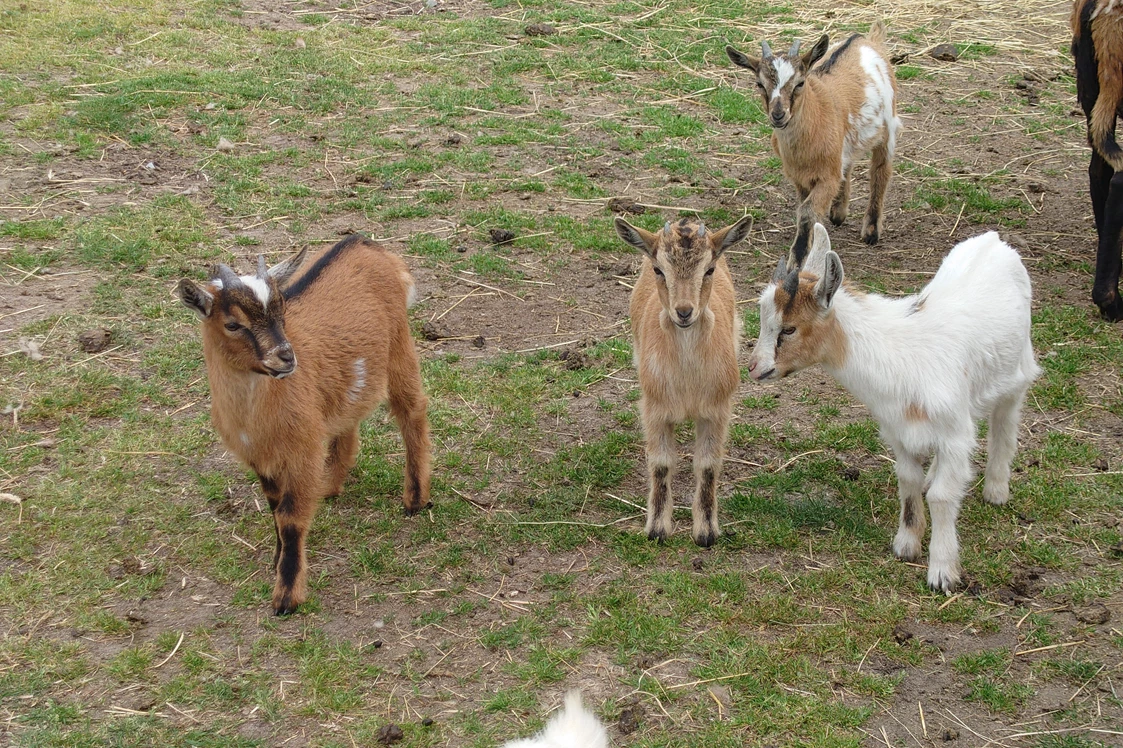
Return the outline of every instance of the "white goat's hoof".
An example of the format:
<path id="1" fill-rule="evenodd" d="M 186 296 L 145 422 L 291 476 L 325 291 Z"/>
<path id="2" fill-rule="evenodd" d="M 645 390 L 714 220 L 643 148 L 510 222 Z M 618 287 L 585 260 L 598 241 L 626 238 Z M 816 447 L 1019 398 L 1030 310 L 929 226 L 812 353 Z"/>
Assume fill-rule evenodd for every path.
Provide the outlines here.
<path id="1" fill-rule="evenodd" d="M 960 586 L 961 580 L 959 569 L 954 565 L 934 565 L 930 563 L 927 578 L 927 583 L 930 588 L 935 591 L 941 591 L 947 594 L 951 594 Z"/>
<path id="2" fill-rule="evenodd" d="M 996 484 L 988 482 L 984 484 L 983 495 L 984 500 L 988 503 L 998 506 L 1004 505 L 1009 500 L 1009 487 L 1008 483 Z"/>
<path id="3" fill-rule="evenodd" d="M 896 558 L 905 561 L 914 561 L 918 559 L 921 553 L 921 539 L 915 534 L 903 528 L 900 528 L 893 542 L 893 552 Z"/>

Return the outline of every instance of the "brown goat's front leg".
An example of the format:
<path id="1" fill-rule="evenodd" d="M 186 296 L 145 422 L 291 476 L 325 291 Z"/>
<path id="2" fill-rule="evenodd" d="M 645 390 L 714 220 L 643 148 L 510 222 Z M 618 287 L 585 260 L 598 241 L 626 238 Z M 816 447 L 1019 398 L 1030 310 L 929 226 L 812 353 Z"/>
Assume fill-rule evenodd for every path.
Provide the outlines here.
<path id="1" fill-rule="evenodd" d="M 309 491 L 310 487 L 299 486 L 286 488 L 274 512 L 274 518 L 280 543 L 280 550 L 272 599 L 275 614 L 279 616 L 292 614 L 307 598 L 307 578 L 306 537 L 319 500 Z M 314 485 L 319 486 L 318 480 Z"/>
<path id="2" fill-rule="evenodd" d="M 403 504 L 406 515 L 412 515 L 432 506 L 430 499 L 430 480 L 431 448 L 427 415 L 427 400 L 419 389 L 412 398 L 397 400 L 391 398 L 390 407 L 401 431 L 405 448 L 405 470 Z"/>
<path id="3" fill-rule="evenodd" d="M 871 245 L 876 244 L 883 229 L 885 196 L 892 173 L 892 161 L 888 148 L 888 144 L 884 143 L 873 150 L 870 169 L 870 192 L 869 203 L 864 221 L 861 235 L 864 242 Z"/>
<path id="4" fill-rule="evenodd" d="M 694 451 L 694 470 L 696 482 L 696 492 L 692 506 L 693 527 L 692 536 L 696 544 L 702 547 L 711 547 L 721 533 L 718 517 L 717 491 L 728 428 L 728 417 L 713 419 L 697 419 L 696 426 L 697 432 Z"/>
<path id="5" fill-rule="evenodd" d="M 677 459 L 674 431 L 674 423 L 670 421 L 645 418 L 645 430 L 647 438 L 647 458 L 650 486 L 647 511 L 647 518 L 645 531 L 649 539 L 663 541 L 673 533 L 674 528 L 671 483 Z"/>
<path id="6" fill-rule="evenodd" d="M 814 184 L 801 203 L 796 213 L 797 232 L 795 240 L 789 252 L 788 267 L 801 267 L 809 249 L 809 243 L 813 228 L 816 223 L 824 223 L 841 186 L 841 174 L 832 178 L 818 181 Z"/>
<path id="7" fill-rule="evenodd" d="M 280 489 L 276 482 L 267 476 L 259 475 L 259 479 L 264 493 L 274 517 L 275 541 L 275 549 L 272 562 L 272 567 L 275 571 L 279 560 L 281 549 L 281 543 L 279 531 L 276 524 L 275 513 L 282 497 Z"/>

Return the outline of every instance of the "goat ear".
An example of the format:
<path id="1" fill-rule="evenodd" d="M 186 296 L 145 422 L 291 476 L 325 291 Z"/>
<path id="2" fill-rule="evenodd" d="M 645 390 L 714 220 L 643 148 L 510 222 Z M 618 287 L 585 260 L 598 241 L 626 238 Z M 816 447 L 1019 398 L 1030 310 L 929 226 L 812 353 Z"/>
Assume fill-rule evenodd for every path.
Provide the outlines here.
<path id="1" fill-rule="evenodd" d="M 815 294 L 822 308 L 827 310 L 832 303 L 834 295 L 841 285 L 844 278 L 843 268 L 839 256 L 832 251 L 827 250 L 825 262 L 822 274 L 815 286 Z"/>
<path id="2" fill-rule="evenodd" d="M 177 291 L 181 301 L 185 306 L 191 309 L 203 320 L 209 318 L 213 309 L 214 296 L 198 284 L 190 279 L 183 279 L 178 284 Z"/>
<path id="3" fill-rule="evenodd" d="M 736 65 L 751 70 L 754 74 L 758 72 L 761 60 L 759 59 L 750 57 L 739 51 L 730 45 L 726 46 L 725 51 L 732 62 Z"/>
<path id="4" fill-rule="evenodd" d="M 827 231 L 822 224 L 816 223 L 813 228 L 808 251 L 802 264 L 802 268 L 807 271 L 821 276 L 826 258 L 827 253 L 831 251 L 831 242 Z"/>
<path id="5" fill-rule="evenodd" d="M 304 262 L 307 252 L 307 247 L 304 247 L 298 254 L 274 266 L 268 270 L 268 274 L 279 286 L 285 284 Z"/>
<path id="6" fill-rule="evenodd" d="M 639 249 L 654 260 L 656 253 L 657 235 L 644 229 L 633 226 L 621 217 L 616 217 L 614 221 L 615 228 L 620 238 L 627 243 Z"/>
<path id="7" fill-rule="evenodd" d="M 800 57 L 805 70 L 808 70 L 826 54 L 829 46 L 829 35 L 823 34 L 813 48 Z"/>
<path id="8" fill-rule="evenodd" d="M 709 239 L 715 258 L 720 255 L 728 248 L 743 240 L 752 228 L 754 220 L 751 215 L 747 215 L 734 224 L 714 232 L 710 234 Z"/>

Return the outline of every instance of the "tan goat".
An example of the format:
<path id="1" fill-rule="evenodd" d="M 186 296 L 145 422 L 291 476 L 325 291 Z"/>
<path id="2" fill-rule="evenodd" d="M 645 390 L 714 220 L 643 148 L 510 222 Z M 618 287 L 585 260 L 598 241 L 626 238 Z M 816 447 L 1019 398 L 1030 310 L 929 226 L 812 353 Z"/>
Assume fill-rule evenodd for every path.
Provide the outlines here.
<path id="1" fill-rule="evenodd" d="M 650 539 L 663 540 L 674 532 L 671 480 L 677 461 L 675 425 L 691 418 L 696 426 L 694 457 L 696 492 L 692 506 L 694 542 L 709 548 L 720 534 L 716 495 L 734 395 L 740 381 L 737 359 L 740 329 L 732 280 L 723 252 L 746 236 L 753 222 L 748 215 L 734 225 L 709 233 L 701 223 L 684 219 L 656 234 L 636 227 L 619 217 L 614 222 L 620 238 L 644 252 L 643 266 L 631 296 L 630 311 L 634 340 L 634 357 L 643 396 L 640 405 L 646 439 L 650 487 L 645 531 Z"/>
<path id="2" fill-rule="evenodd" d="M 304 258 L 304 252 L 268 271 L 259 256 L 257 275 L 238 276 L 226 265 L 218 265 L 207 284 L 183 279 L 178 288 L 182 302 L 202 318 L 203 347 L 212 395 L 212 421 L 225 446 L 257 473 L 272 511 L 276 530 L 274 612 L 279 615 L 291 614 L 307 597 L 306 535 L 321 498 L 339 493 L 358 455 L 360 422 L 385 400 L 401 429 L 406 452 L 404 502 L 407 515 L 429 506 L 430 456 L 426 398 L 422 390 L 418 359 L 409 328 L 407 306 L 414 291 L 412 278 L 401 259 L 357 234 L 340 241 L 290 284 Z"/>
<path id="3" fill-rule="evenodd" d="M 810 51 L 800 56 L 798 40 L 787 54 L 774 55 L 767 42 L 762 43 L 762 58 L 751 58 L 729 45 L 725 50 L 735 64 L 753 72 L 773 129 L 772 146 L 781 159 L 784 174 L 796 188 L 800 202 L 797 214 L 797 233 L 788 261 L 793 266 L 800 264 L 806 254 L 813 224 L 826 222 L 827 216 L 836 225 L 841 225 L 848 215 L 851 171 L 855 160 L 872 150 L 869 202 L 861 234 L 863 241 L 875 245 L 883 228 L 884 198 L 892 172 L 892 160 L 901 123 L 896 114 L 896 80 L 884 50 L 886 31 L 880 20 L 874 24 L 868 36 L 854 34 L 832 51 L 829 57 L 816 66 L 827 53 L 829 38 L 824 34 Z"/>

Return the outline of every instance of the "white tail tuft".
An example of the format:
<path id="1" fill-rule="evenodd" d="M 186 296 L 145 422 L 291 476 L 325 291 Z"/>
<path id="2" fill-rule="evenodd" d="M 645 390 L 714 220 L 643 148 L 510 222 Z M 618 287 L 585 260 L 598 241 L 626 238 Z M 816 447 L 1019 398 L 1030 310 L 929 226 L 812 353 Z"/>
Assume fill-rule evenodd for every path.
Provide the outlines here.
<path id="1" fill-rule="evenodd" d="M 508 742 L 501 748 L 608 748 L 608 738 L 606 730 L 594 714 L 583 707 L 580 691 L 573 690 L 566 695 L 564 709 L 554 715 L 540 734 L 532 738 Z"/>

